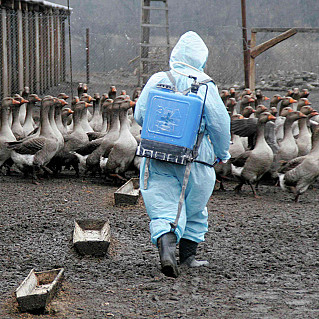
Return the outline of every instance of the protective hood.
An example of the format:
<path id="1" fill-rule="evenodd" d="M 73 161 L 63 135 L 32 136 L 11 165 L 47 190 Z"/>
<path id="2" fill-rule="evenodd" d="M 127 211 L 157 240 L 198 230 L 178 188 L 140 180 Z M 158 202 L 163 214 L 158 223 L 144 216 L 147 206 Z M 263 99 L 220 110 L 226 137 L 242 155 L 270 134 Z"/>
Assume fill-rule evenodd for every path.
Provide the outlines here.
<path id="1" fill-rule="evenodd" d="M 170 67 L 172 67 L 172 62 L 177 61 L 186 63 L 196 68 L 200 71 L 203 71 L 208 57 L 208 49 L 204 42 L 198 34 L 192 31 L 189 31 L 182 35 L 177 43 L 173 49 L 171 53 L 170 60 Z M 176 64 L 175 63 L 174 68 L 181 67 Z"/>

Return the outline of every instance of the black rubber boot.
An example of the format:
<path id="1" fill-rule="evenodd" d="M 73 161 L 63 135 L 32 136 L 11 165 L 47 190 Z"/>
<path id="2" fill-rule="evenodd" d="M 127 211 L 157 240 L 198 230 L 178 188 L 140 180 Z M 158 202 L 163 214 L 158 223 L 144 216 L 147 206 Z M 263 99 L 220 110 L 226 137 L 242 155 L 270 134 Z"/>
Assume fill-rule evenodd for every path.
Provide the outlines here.
<path id="1" fill-rule="evenodd" d="M 161 270 L 163 274 L 169 277 L 177 278 L 179 274 L 175 255 L 176 247 L 176 243 L 177 239 L 175 234 L 171 232 L 170 232 L 161 236 L 158 240 L 158 246 L 160 258 L 161 266 Z"/>
<path id="2" fill-rule="evenodd" d="M 195 242 L 187 239 L 182 238 L 179 243 L 179 251 L 180 263 L 181 265 L 185 265 L 189 267 L 197 267 L 206 266 L 209 264 L 208 261 L 198 261 L 195 259 L 198 243 Z"/>

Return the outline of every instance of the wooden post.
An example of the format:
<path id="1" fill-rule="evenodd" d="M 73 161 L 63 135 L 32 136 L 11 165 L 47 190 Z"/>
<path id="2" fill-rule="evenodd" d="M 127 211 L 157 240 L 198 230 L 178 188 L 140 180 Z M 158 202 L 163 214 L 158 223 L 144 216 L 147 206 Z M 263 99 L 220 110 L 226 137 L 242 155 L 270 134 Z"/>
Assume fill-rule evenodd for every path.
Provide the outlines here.
<path id="1" fill-rule="evenodd" d="M 38 95 L 40 92 L 40 58 L 39 39 L 39 13 L 37 12 L 34 13 L 35 24 L 35 28 L 34 32 L 35 36 L 34 46 L 35 54 L 35 90 Z"/>
<path id="2" fill-rule="evenodd" d="M 50 24 L 50 41 L 51 39 L 50 48 L 50 57 L 49 57 L 51 60 L 51 80 L 50 84 L 51 86 L 55 85 L 55 70 L 54 57 L 55 53 L 54 46 L 54 13 L 55 12 L 51 11 Z"/>
<path id="3" fill-rule="evenodd" d="M 3 97 L 5 97 L 9 95 L 8 81 L 8 60 L 7 55 L 8 51 L 7 44 L 7 24 L 6 9 L 4 8 L 3 7 L 1 12 L 2 18 L 2 73 L 3 79 L 2 77 L 3 89 Z"/>
<path id="4" fill-rule="evenodd" d="M 65 59 L 65 17 L 63 16 L 60 18 L 61 22 L 61 69 L 61 81 L 64 82 L 66 78 L 66 74 Z"/>
<path id="5" fill-rule="evenodd" d="M 56 12 L 57 15 L 56 20 L 57 24 L 56 24 L 57 42 L 57 73 L 58 85 L 61 81 L 61 36 L 60 31 L 61 33 L 61 27 L 60 22 L 61 22 L 59 14 L 59 11 Z"/>
<path id="6" fill-rule="evenodd" d="M 22 92 L 24 85 L 24 75 L 23 46 L 23 29 L 22 24 L 23 26 L 22 13 L 21 2 L 19 3 L 18 16 L 18 64 L 18 84 L 19 92 Z"/>
<path id="7" fill-rule="evenodd" d="M 250 54 L 250 60 L 249 64 L 250 68 L 249 77 L 249 87 L 253 92 L 255 89 L 255 58 L 253 58 Z M 251 32 L 251 36 L 250 47 L 252 51 L 255 47 L 256 45 L 256 32 Z"/>
<path id="8" fill-rule="evenodd" d="M 248 87 L 249 87 L 249 59 L 248 42 L 247 35 L 246 16 L 246 2 L 245 0 L 241 0 L 242 23 L 243 45 L 244 67 L 245 86 Z"/>
<path id="9" fill-rule="evenodd" d="M 30 86 L 29 77 L 30 60 L 29 57 L 29 21 L 28 10 L 28 6 L 29 5 L 25 4 L 23 20 L 23 31 L 24 49 L 24 53 L 23 57 L 24 61 L 24 86 Z"/>
<path id="10" fill-rule="evenodd" d="M 147 61 L 141 61 L 140 64 L 140 69 L 141 75 L 140 73 L 141 81 L 143 83 L 139 83 L 139 85 L 145 84 L 148 78 L 149 77 L 145 76 L 149 72 L 148 63 Z M 141 43 L 144 44 L 149 44 L 150 34 L 150 28 L 148 27 L 142 27 L 141 39 Z M 149 24 L 150 22 L 150 10 L 148 9 L 142 9 L 141 24 Z M 141 58 L 148 58 L 149 54 L 149 47 L 147 46 L 142 46 L 141 49 Z M 142 0 L 142 6 L 150 7 L 150 0 Z"/>
<path id="11" fill-rule="evenodd" d="M 86 31 L 86 75 L 87 79 L 86 80 L 87 84 L 89 84 L 90 78 L 90 68 L 89 70 L 90 65 L 89 61 L 90 57 L 89 50 L 89 28 L 87 28 Z"/>

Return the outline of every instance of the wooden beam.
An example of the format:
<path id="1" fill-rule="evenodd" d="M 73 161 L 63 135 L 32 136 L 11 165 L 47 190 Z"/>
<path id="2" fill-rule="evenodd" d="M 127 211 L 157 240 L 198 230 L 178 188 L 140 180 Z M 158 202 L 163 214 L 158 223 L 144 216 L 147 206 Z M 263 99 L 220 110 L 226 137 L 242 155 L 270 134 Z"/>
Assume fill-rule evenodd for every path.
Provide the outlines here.
<path id="1" fill-rule="evenodd" d="M 253 58 L 250 54 L 249 71 L 249 87 L 253 92 L 255 89 L 255 58 Z M 251 32 L 250 48 L 251 52 L 255 47 L 256 45 L 256 32 Z"/>
<path id="2" fill-rule="evenodd" d="M 253 28 L 252 27 L 251 32 L 277 32 L 277 33 L 281 32 L 285 32 L 291 29 L 293 28 L 267 28 L 268 27 L 261 28 L 261 27 L 259 28 Z M 310 32 L 315 33 L 319 33 L 319 28 L 294 28 L 297 32 L 302 33 L 306 33 Z"/>
<path id="3" fill-rule="evenodd" d="M 283 33 L 278 36 L 271 39 L 263 43 L 258 45 L 253 49 L 250 50 L 250 56 L 253 58 L 255 58 L 262 53 L 272 47 L 297 33 L 296 29 L 289 29 L 289 30 Z"/>

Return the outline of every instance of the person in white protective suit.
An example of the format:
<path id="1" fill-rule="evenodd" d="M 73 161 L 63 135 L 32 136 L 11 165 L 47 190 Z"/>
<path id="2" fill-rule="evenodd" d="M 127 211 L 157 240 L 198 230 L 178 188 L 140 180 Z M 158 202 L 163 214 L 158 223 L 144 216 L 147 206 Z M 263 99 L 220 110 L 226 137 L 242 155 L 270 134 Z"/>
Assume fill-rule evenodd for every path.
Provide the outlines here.
<path id="1" fill-rule="evenodd" d="M 208 261 L 196 261 L 195 256 L 198 243 L 204 241 L 204 236 L 208 229 L 208 214 L 206 205 L 212 193 L 216 178 L 214 168 L 197 162 L 192 162 L 190 173 L 180 217 L 176 228 L 172 229 L 171 224 L 176 218 L 179 200 L 182 188 L 185 166 L 153 159 L 149 160 L 147 187 L 141 187 L 141 191 L 150 220 L 151 242 L 158 247 L 161 265 L 161 270 L 166 276 L 177 277 L 179 273 L 175 253 L 177 244 L 179 243 L 179 263 L 192 267 L 207 265 Z M 230 158 L 229 150 L 230 140 L 230 119 L 226 109 L 219 95 L 218 90 L 213 82 L 208 82 L 208 89 L 201 126 L 201 130 L 204 134 L 199 150 L 198 160 L 203 162 L 212 164 L 216 157 L 225 162 Z M 208 56 L 208 49 L 199 35 L 192 30 L 182 35 L 172 51 L 170 58 L 171 73 L 175 80 L 178 91 L 182 92 L 191 86 L 193 80 L 179 73 L 195 76 L 199 82 L 205 80 L 209 77 L 203 72 Z M 159 83 L 171 85 L 171 81 L 165 72 L 159 72 L 151 76 L 142 91 L 135 108 L 134 117 L 138 124 L 142 126 L 147 106 L 147 99 L 149 91 Z M 146 159 L 143 158 L 140 168 L 140 185 L 144 185 Z M 206 85 L 201 85 L 197 93 L 203 100 L 206 92 Z M 175 62 L 182 62 L 182 65 Z"/>

